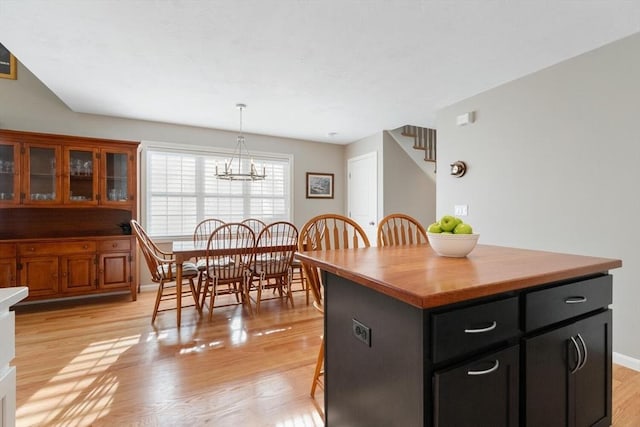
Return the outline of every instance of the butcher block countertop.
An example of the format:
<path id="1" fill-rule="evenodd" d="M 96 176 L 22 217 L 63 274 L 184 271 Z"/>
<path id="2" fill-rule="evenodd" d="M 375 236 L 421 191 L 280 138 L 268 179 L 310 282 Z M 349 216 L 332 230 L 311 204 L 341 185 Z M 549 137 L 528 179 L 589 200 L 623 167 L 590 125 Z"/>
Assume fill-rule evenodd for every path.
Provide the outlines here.
<path id="1" fill-rule="evenodd" d="M 410 246 L 382 247 L 321 251 L 309 251 L 296 254 L 297 258 L 321 269 L 375 290 L 419 308 L 431 308 L 502 293 L 595 274 L 622 267 L 622 260 L 485 245 L 479 245 L 465 258 L 450 258 L 438 256 L 428 245 L 414 245 Z"/>

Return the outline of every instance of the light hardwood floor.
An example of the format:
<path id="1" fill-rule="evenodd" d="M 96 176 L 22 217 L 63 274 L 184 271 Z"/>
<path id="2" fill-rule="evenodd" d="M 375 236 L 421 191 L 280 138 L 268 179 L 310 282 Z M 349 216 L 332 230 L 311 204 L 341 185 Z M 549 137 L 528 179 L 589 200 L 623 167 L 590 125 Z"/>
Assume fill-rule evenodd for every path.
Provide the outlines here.
<path id="1" fill-rule="evenodd" d="M 265 302 L 260 313 L 251 318 L 239 307 L 216 308 L 213 323 L 197 316 L 193 308 L 184 310 L 182 328 L 175 328 L 175 312 L 161 313 L 154 328 L 150 323 L 154 293 L 144 291 L 134 303 L 126 295 L 43 306 L 26 306 L 16 310 L 16 356 L 14 363 L 17 368 L 17 426 L 255 426 L 321 426 L 322 392 L 313 401 L 308 394 L 322 329 L 322 317 L 310 306 L 306 306 L 303 293 L 296 293 L 293 309 L 276 300 Z M 640 426 L 640 373 L 615 365 L 613 386 L 614 426 Z"/>

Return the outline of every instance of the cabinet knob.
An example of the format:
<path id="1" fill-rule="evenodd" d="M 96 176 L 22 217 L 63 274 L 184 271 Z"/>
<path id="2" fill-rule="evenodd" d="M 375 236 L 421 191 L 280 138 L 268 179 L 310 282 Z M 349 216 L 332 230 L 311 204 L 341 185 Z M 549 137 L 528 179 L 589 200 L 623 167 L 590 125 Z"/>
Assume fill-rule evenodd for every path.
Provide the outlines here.
<path id="1" fill-rule="evenodd" d="M 30 247 L 29 249 L 28 247 L 28 251 L 33 252 L 35 251 L 35 248 L 34 247 Z"/>
<path id="2" fill-rule="evenodd" d="M 118 244 L 117 243 L 113 243 L 112 246 L 113 248 L 117 248 L 118 246 Z"/>
<path id="3" fill-rule="evenodd" d="M 86 243 L 84 246 L 83 244 L 83 249 L 88 249 L 88 245 Z"/>

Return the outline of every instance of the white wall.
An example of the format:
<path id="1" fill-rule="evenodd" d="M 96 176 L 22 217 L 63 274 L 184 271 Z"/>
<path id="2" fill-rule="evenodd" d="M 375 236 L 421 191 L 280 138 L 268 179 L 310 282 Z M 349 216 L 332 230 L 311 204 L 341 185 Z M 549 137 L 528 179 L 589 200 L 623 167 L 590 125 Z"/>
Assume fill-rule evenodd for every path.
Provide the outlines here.
<path id="1" fill-rule="evenodd" d="M 480 243 L 504 245 L 623 259 L 623 268 L 614 270 L 614 351 L 640 360 L 640 311 L 636 308 L 640 302 L 640 249 L 640 227 L 635 217 L 639 213 L 640 152 L 640 34 L 627 38 L 473 97 L 441 110 L 437 116 L 438 154 L 437 209 L 439 215 L 453 212 L 454 204 L 469 204 L 468 222 L 481 234 Z M 457 160 L 467 161 L 469 168 L 465 177 L 459 179 L 449 176 L 448 165 Z M 456 115 L 476 110 L 476 123 L 462 127 L 455 126 Z"/>
<path id="2" fill-rule="evenodd" d="M 232 132 L 146 121 L 132 120 L 96 115 L 74 113 L 63 103 L 26 68 L 18 62 L 18 80 L 0 79 L 0 128 L 7 129 L 142 141 L 155 141 L 182 144 L 212 146 L 233 149 L 236 143 L 236 133 Z M 345 213 L 345 146 L 258 135 L 247 134 L 247 145 L 250 150 L 265 152 L 293 154 L 294 160 L 294 170 L 293 174 L 294 190 L 293 222 L 299 227 L 314 215 L 327 212 Z M 335 199 L 306 200 L 305 176 L 308 171 L 335 173 Z M 230 114 L 237 114 L 236 109 L 230 106 Z"/>
<path id="3" fill-rule="evenodd" d="M 393 213 L 405 213 L 417 219 L 426 227 L 436 220 L 436 185 L 435 176 L 424 172 L 404 150 L 389 132 L 383 132 L 383 168 L 384 178 L 383 189 L 384 195 L 383 216 Z M 423 154 L 423 151 L 416 150 Z"/>

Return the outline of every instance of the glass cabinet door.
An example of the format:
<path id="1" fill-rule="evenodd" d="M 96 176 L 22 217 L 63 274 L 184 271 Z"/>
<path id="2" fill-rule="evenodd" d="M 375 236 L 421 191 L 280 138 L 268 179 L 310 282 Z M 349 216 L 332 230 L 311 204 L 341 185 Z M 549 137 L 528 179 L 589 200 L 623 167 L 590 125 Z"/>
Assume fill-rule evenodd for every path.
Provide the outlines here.
<path id="1" fill-rule="evenodd" d="M 15 204 L 19 203 L 19 144 L 11 144 L 0 144 L 0 204 Z"/>
<path id="2" fill-rule="evenodd" d="M 60 175 L 59 171 L 60 163 L 60 147 L 41 146 L 26 144 L 25 171 L 25 198 L 24 203 L 33 204 L 48 204 L 59 203 L 60 199 Z"/>
<path id="3" fill-rule="evenodd" d="M 104 194 L 102 198 L 102 203 L 111 204 L 116 204 L 131 203 L 131 184 L 130 177 L 132 169 L 130 162 L 131 157 L 129 153 L 125 152 L 103 151 L 102 156 L 103 158 Z"/>
<path id="4" fill-rule="evenodd" d="M 74 204 L 97 204 L 97 165 L 95 164 L 96 152 L 93 148 L 86 149 L 66 148 L 65 151 L 66 178 L 64 199 L 65 203 Z"/>

